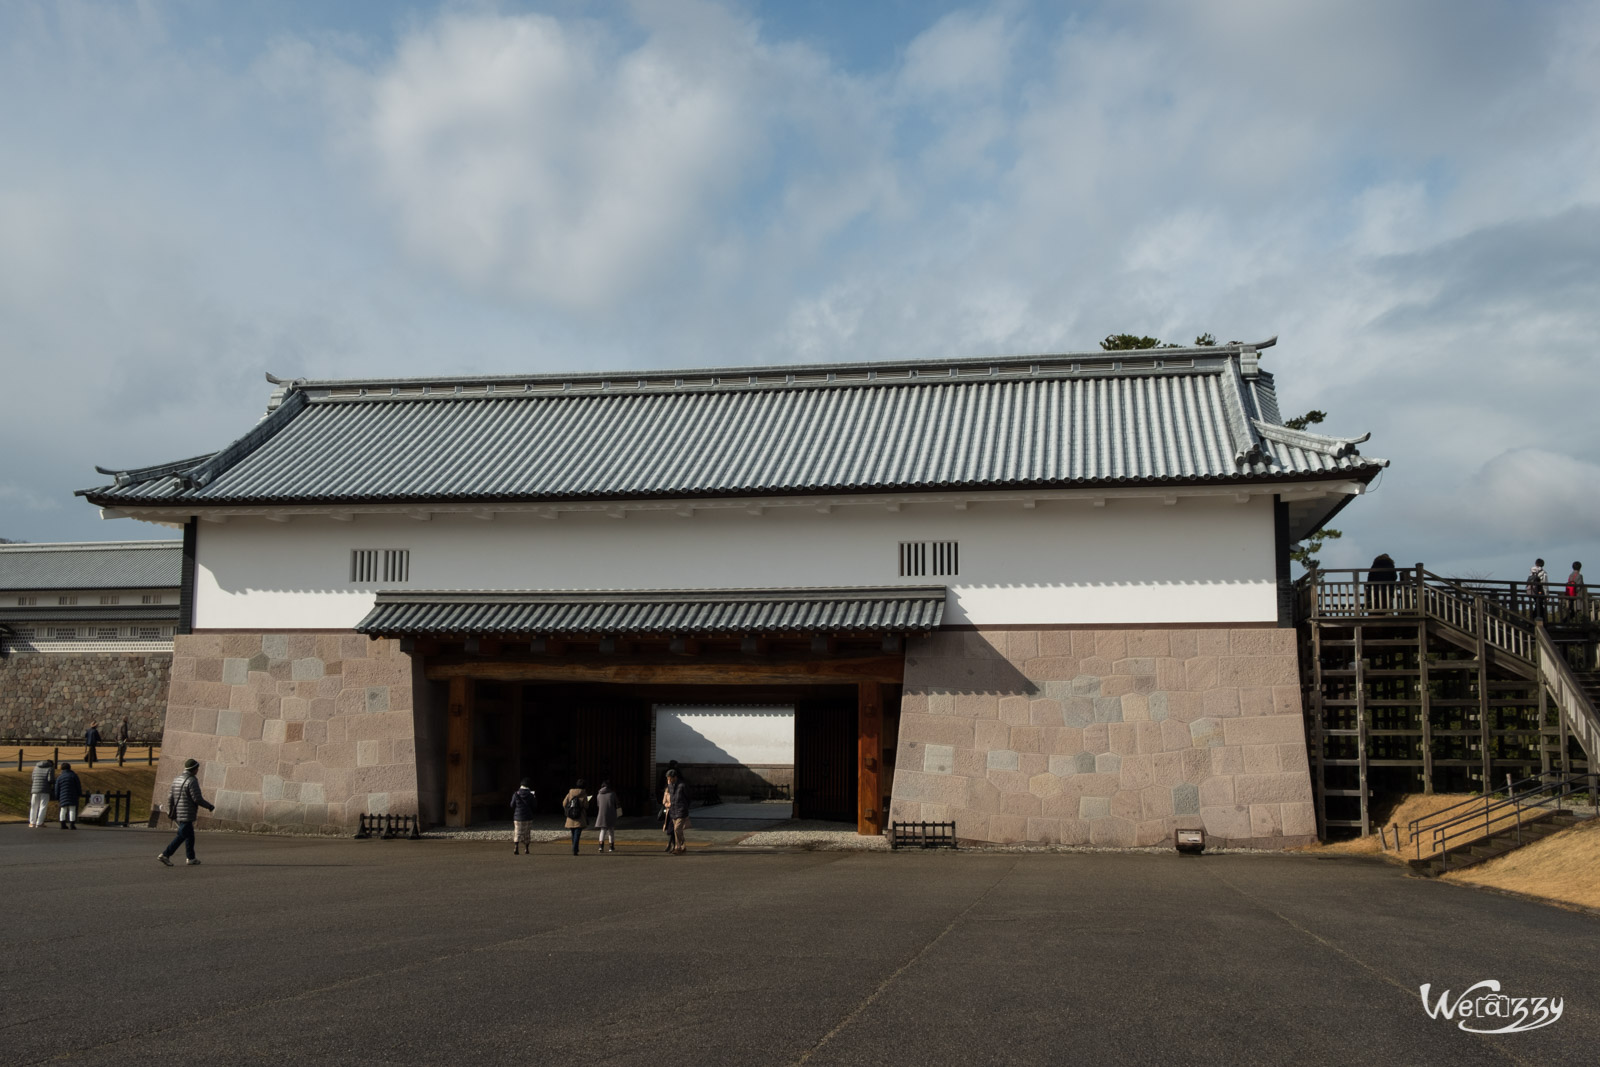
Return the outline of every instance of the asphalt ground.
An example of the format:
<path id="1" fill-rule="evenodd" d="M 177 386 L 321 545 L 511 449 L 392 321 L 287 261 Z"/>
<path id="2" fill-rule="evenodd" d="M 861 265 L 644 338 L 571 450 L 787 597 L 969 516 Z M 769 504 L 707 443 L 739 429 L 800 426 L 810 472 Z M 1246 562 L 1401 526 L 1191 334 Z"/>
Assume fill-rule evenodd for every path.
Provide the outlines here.
<path id="1" fill-rule="evenodd" d="M 1406 875 L 1378 862 L 1271 855 L 780 852 L 712 845 L 675 858 L 640 845 L 603 856 L 550 843 L 516 858 L 502 842 L 317 839 L 201 833 L 199 867 L 161 868 L 152 857 L 168 836 L 156 831 L 0 827 L 0 885 L 9 917 L 0 936 L 0 1058 L 9 1063 L 158 1064 L 964 1064 L 1556 1064 L 1589 1062 L 1600 1045 L 1600 918 Z M 1480 1037 L 1425 1013 L 1418 986 L 1459 991 L 1491 978 L 1509 995 L 1562 997 L 1563 1017 L 1534 1032 Z"/>

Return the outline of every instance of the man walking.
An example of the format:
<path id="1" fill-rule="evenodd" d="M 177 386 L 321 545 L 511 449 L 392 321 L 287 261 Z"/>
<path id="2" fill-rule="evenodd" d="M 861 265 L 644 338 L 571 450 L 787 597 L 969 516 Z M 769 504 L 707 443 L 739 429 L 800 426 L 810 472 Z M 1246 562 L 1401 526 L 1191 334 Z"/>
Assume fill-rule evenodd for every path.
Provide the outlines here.
<path id="1" fill-rule="evenodd" d="M 76 773 L 72 771 L 70 763 L 63 762 L 55 782 L 55 791 L 61 828 L 75 830 L 77 809 L 82 795 L 81 783 Z"/>
<path id="2" fill-rule="evenodd" d="M 183 772 L 173 783 L 169 798 L 169 814 L 179 826 L 176 835 L 166 848 L 157 857 L 159 862 L 169 867 L 173 865 L 170 858 L 182 843 L 186 851 L 186 865 L 199 865 L 200 861 L 195 856 L 195 841 L 194 822 L 201 807 L 213 812 L 215 807 L 203 797 L 196 776 L 198 764 L 194 758 L 185 761 Z"/>
<path id="3" fill-rule="evenodd" d="M 1538 621 L 1547 621 L 1546 608 L 1546 597 L 1549 580 L 1544 559 L 1536 559 L 1525 584 L 1525 591 L 1531 601 L 1532 613 Z"/>
<path id="4" fill-rule="evenodd" d="M 121 721 L 117 736 L 117 758 L 119 767 L 123 764 L 130 738 L 130 729 L 128 717 L 124 716 Z"/>
<path id="5" fill-rule="evenodd" d="M 53 760 L 46 759 L 38 762 L 32 772 L 29 818 L 29 828 L 42 828 L 47 821 L 48 807 L 54 791 L 55 777 Z"/>
<path id="6" fill-rule="evenodd" d="M 662 801 L 672 833 L 672 854 L 680 855 L 685 852 L 685 833 L 689 823 L 689 790 L 680 778 L 676 770 L 668 770 L 667 782 Z"/>
<path id="7" fill-rule="evenodd" d="M 97 747 L 102 739 L 97 722 L 91 722 L 85 734 L 85 761 L 88 767 L 92 769 L 97 758 Z"/>

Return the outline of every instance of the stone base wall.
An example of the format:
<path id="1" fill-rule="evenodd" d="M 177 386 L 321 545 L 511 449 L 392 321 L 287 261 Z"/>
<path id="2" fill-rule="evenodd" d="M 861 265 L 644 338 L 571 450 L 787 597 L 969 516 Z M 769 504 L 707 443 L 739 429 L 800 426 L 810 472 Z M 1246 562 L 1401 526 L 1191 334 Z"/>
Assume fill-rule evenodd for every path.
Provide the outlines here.
<path id="1" fill-rule="evenodd" d="M 202 790 L 217 809 L 199 824 L 255 830 L 342 831 L 356 823 L 361 813 L 415 814 L 418 810 L 411 657 L 401 652 L 397 642 L 360 635 L 283 633 L 178 635 L 154 802 L 166 805 L 166 793 L 188 757 L 200 761 Z"/>
<path id="2" fill-rule="evenodd" d="M 99 720 L 101 733 L 109 740 L 114 754 L 117 728 L 123 716 L 129 717 L 131 735 L 138 740 L 159 739 L 165 714 L 172 655 L 164 653 L 114 654 L 12 653 L 0 659 L 0 737 L 31 737 L 57 739 L 80 739 L 91 721 Z"/>
<path id="3" fill-rule="evenodd" d="M 1294 630 L 1272 628 L 1178 628 L 1138 630 L 945 631 L 908 643 L 890 819 L 955 821 L 959 839 L 996 843 L 1029 842 L 1118 846 L 1171 845 L 1175 829 L 1203 827 L 1212 846 L 1282 848 L 1314 841 L 1315 825 Z"/>

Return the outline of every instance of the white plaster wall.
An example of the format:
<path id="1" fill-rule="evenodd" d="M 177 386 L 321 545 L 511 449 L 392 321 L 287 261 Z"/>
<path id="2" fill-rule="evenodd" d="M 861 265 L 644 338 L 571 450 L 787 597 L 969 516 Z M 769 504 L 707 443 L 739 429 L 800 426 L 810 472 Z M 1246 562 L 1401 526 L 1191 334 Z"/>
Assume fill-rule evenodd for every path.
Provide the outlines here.
<path id="1" fill-rule="evenodd" d="M 656 761 L 661 764 L 673 760 L 687 764 L 768 765 L 792 765 L 794 761 L 794 714 L 792 708 L 754 707 L 703 707 L 658 705 L 656 709 Z"/>
<path id="2" fill-rule="evenodd" d="M 1255 497 L 1241 504 L 1226 498 L 1181 498 L 1175 506 L 1144 499 L 1111 499 L 1102 508 L 1085 501 L 1042 501 L 1032 510 L 1015 503 L 975 504 L 964 512 L 945 505 L 842 507 L 825 514 L 807 507 L 773 508 L 756 517 L 739 510 L 695 513 L 686 519 L 667 512 L 629 512 L 625 518 L 566 513 L 553 520 L 526 513 L 501 513 L 490 522 L 467 515 L 437 515 L 428 521 L 388 515 L 358 515 L 348 523 L 307 515 L 282 524 L 249 517 L 199 525 L 196 624 L 203 629 L 349 629 L 372 607 L 376 586 L 352 587 L 348 581 L 351 548 L 403 548 L 411 550 L 411 588 L 439 590 L 720 588 L 947 584 L 952 592 L 945 618 L 951 624 L 1012 625 L 1272 622 L 1276 617 L 1271 498 Z M 962 573 L 956 578 L 899 578 L 898 543 L 913 540 L 958 540 Z"/>

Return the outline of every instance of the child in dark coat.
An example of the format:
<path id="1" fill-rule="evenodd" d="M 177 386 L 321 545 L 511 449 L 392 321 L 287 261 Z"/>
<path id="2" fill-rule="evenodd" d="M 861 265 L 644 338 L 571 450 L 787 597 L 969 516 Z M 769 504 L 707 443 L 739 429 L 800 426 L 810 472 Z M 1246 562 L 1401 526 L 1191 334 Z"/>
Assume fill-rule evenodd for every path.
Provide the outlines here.
<path id="1" fill-rule="evenodd" d="M 81 784 L 78 776 L 71 768 L 71 763 L 62 762 L 55 784 L 56 797 L 61 828 L 75 830 L 77 810 L 82 794 Z"/>

